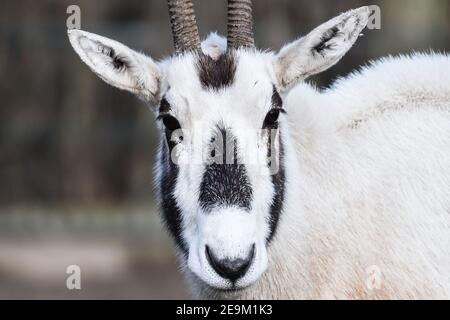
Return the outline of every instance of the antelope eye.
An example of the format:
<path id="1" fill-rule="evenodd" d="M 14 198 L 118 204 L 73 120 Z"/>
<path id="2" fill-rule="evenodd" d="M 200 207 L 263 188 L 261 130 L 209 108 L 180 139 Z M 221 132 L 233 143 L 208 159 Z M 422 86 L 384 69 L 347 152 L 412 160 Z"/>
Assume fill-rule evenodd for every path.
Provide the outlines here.
<path id="1" fill-rule="evenodd" d="M 279 109 L 271 109 L 267 114 L 264 120 L 263 124 L 263 128 L 269 128 L 277 126 L 277 122 L 279 117 L 280 111 Z"/>
<path id="2" fill-rule="evenodd" d="M 178 121 L 175 117 L 168 115 L 162 118 L 163 123 L 166 129 L 170 131 L 173 131 L 181 128 L 181 127 Z"/>

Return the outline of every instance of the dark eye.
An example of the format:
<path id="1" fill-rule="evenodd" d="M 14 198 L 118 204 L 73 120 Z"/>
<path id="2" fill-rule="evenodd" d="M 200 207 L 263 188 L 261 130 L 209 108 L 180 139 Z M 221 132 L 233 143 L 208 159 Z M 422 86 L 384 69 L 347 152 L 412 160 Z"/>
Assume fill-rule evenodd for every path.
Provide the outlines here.
<path id="1" fill-rule="evenodd" d="M 173 131 L 181 128 L 181 127 L 178 121 L 175 117 L 168 115 L 162 118 L 163 123 L 166 129 L 170 131 Z"/>
<path id="2" fill-rule="evenodd" d="M 277 127 L 277 122 L 279 117 L 280 111 L 279 109 L 271 109 L 267 114 L 264 120 L 263 124 L 263 128 L 270 128 Z"/>

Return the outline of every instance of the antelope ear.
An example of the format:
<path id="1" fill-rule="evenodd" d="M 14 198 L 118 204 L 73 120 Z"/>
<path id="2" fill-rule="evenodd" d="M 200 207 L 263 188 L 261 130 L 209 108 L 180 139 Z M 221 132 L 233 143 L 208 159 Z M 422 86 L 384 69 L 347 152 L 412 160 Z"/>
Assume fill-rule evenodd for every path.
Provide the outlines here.
<path id="1" fill-rule="evenodd" d="M 68 30 L 69 39 L 72 46 L 83 62 L 87 64 L 91 70 L 107 83 L 118 88 L 134 93 L 142 99 L 151 103 L 156 103 L 158 98 L 160 79 L 160 72 L 156 63 L 150 58 L 129 48 L 118 42 L 98 35 L 74 29 Z"/>
<path id="2" fill-rule="evenodd" d="M 307 77 L 325 70 L 337 63 L 353 45 L 368 21 L 370 11 L 368 7 L 362 7 L 357 9 L 348 11 L 324 23 L 305 36 L 283 47 L 276 57 L 274 65 L 280 88 L 286 90 Z"/>

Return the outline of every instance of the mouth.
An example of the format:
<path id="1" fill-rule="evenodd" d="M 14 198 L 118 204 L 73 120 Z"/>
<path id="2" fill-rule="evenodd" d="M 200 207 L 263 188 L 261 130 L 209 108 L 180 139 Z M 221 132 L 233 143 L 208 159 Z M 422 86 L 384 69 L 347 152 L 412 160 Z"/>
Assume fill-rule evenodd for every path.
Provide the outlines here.
<path id="1" fill-rule="evenodd" d="M 195 274 L 194 273 L 195 278 L 199 281 L 206 290 L 210 292 L 215 292 L 215 293 L 227 296 L 229 295 L 238 294 L 245 291 L 253 286 L 254 284 L 253 282 L 245 285 L 239 285 L 235 283 L 229 281 L 227 282 L 229 283 L 218 286 L 217 284 L 213 284 L 207 281 L 206 281 Z"/>

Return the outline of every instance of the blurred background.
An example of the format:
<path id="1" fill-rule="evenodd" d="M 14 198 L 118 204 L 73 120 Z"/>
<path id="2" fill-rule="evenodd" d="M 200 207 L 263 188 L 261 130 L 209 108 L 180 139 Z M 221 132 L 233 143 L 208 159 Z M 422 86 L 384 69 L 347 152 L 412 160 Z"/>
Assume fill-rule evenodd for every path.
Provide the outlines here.
<path id="1" fill-rule="evenodd" d="M 188 298 L 187 289 L 177 268 L 173 245 L 160 223 L 152 185 L 153 174 L 152 169 L 158 137 L 155 129 L 153 116 L 145 104 L 129 94 L 110 87 L 100 80 L 83 64 L 70 47 L 66 34 L 67 6 L 74 4 L 81 8 L 81 28 L 120 41 L 159 60 L 173 51 L 166 1 L 162 0 L 94 0 L 1 0 L 0 7 L 0 299 L 45 298 L 71 299 L 86 298 L 123 298 L 163 299 Z M 364 1 L 254 0 L 254 23 L 256 42 L 259 48 L 277 50 L 284 44 L 306 33 L 321 23 L 343 11 L 365 5 L 377 4 L 381 9 L 381 30 L 364 30 L 364 35 L 337 66 L 309 80 L 324 88 L 338 76 L 342 76 L 368 61 L 385 55 L 427 50 L 450 51 L 450 0 L 430 0 Z M 195 0 L 194 4 L 202 38 L 214 30 L 226 35 L 226 0 Z M 66 285 L 66 267 L 73 264 L 81 267 L 81 290 L 67 290 Z"/>

